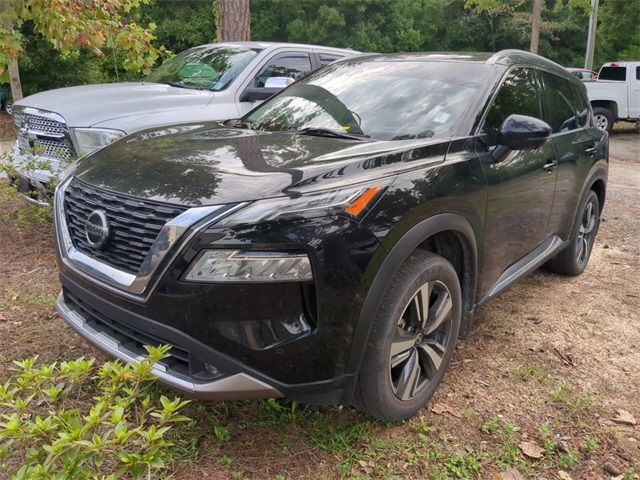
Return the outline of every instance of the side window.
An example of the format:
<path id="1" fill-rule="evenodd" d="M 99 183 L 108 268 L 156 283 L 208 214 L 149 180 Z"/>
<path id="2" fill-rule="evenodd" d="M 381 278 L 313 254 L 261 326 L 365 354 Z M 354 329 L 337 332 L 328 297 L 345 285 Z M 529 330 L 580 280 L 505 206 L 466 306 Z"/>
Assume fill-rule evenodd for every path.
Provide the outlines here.
<path id="1" fill-rule="evenodd" d="M 343 58 L 343 56 L 339 55 L 328 54 L 320 53 L 319 56 L 320 65 L 323 66 L 333 62 L 341 58 Z"/>
<path id="2" fill-rule="evenodd" d="M 489 145 L 495 145 L 497 142 L 498 133 L 502 124 L 507 117 L 512 114 L 516 114 L 525 115 L 541 119 L 540 102 L 539 93 L 535 75 L 532 69 L 526 68 L 518 68 L 510 72 L 505 79 L 491 107 L 488 112 L 485 122 L 485 131 Z"/>
<path id="3" fill-rule="evenodd" d="M 589 115 L 590 115 L 588 99 L 587 100 L 586 93 L 577 85 L 571 85 L 573 91 L 574 97 L 574 104 L 576 109 L 577 117 L 577 126 L 582 127 L 587 126 L 589 122 Z"/>
<path id="4" fill-rule="evenodd" d="M 296 80 L 312 70 L 309 54 L 305 53 L 290 53 L 276 56 L 275 59 L 268 63 L 256 77 L 255 82 L 255 87 L 264 87 L 267 79 L 271 77 L 289 77 Z"/>
<path id="5" fill-rule="evenodd" d="M 636 80 L 640 80 L 640 66 L 637 66 L 636 69 Z"/>
<path id="6" fill-rule="evenodd" d="M 545 113 L 543 118 L 552 128 L 553 133 L 569 131 L 578 128 L 577 116 L 579 117 L 575 103 L 575 97 L 570 82 L 553 74 L 545 72 L 540 72 L 542 79 L 544 89 L 545 105 Z"/>
<path id="7" fill-rule="evenodd" d="M 598 79 L 600 80 L 621 81 L 626 81 L 626 67 L 613 66 L 601 67 Z"/>

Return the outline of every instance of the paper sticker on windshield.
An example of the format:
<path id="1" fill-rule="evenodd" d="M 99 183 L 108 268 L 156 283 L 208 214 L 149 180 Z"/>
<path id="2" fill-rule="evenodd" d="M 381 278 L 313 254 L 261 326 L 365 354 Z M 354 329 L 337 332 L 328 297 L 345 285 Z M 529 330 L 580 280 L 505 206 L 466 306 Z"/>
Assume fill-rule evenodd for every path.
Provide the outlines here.
<path id="1" fill-rule="evenodd" d="M 442 124 L 446 123 L 449 118 L 450 118 L 450 114 L 445 112 L 439 112 L 434 119 L 434 122 Z"/>

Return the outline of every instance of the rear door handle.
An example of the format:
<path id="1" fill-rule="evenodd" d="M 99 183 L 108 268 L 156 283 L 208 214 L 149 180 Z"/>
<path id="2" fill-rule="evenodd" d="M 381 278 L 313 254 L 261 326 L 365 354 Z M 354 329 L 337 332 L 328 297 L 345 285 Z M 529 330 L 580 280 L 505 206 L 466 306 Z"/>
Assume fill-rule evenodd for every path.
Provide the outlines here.
<path id="1" fill-rule="evenodd" d="M 551 161 L 547 161 L 547 162 L 543 167 L 543 169 L 549 173 L 550 173 L 556 168 L 558 164 L 557 160 L 553 160 Z"/>
<path id="2" fill-rule="evenodd" d="M 594 146 L 589 148 L 588 148 L 583 152 L 586 154 L 592 156 L 596 154 L 597 150 L 598 149 Z"/>

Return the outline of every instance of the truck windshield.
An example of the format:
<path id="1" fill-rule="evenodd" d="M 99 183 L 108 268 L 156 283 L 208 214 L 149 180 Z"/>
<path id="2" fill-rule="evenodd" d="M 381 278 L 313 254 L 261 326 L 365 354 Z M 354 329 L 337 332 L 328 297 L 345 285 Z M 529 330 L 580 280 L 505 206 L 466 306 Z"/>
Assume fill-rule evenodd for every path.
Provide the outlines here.
<path id="1" fill-rule="evenodd" d="M 601 68 L 598 78 L 599 80 L 626 81 L 626 67 L 605 66 Z"/>
<path id="2" fill-rule="evenodd" d="M 145 82 L 161 83 L 184 88 L 218 91 L 226 89 L 244 69 L 259 53 L 259 49 L 228 45 L 216 45 L 196 47 L 182 52 L 164 63 L 149 74 L 144 80 Z"/>
<path id="3" fill-rule="evenodd" d="M 470 105 L 483 97 L 483 93 L 492 83 L 492 69 L 488 65 L 470 62 L 362 61 L 354 60 L 331 64 L 295 83 L 259 107 L 242 120 L 242 125 L 255 129 L 270 131 L 315 132 L 331 132 L 384 140 L 401 140 L 442 136 L 448 134 L 470 109 Z"/>

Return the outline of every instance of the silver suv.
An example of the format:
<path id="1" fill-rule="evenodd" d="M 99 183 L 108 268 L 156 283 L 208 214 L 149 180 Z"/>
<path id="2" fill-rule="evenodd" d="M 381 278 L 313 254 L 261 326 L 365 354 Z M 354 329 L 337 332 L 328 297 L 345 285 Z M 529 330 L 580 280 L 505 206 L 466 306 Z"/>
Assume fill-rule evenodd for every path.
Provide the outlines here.
<path id="1" fill-rule="evenodd" d="M 203 45 L 184 51 L 163 64 L 139 82 L 76 86 L 43 92 L 25 98 L 14 104 L 14 122 L 18 140 L 12 154 L 12 162 L 17 172 L 20 192 L 27 193 L 44 186 L 65 161 L 88 154 L 128 134 L 148 128 L 187 122 L 217 121 L 240 117 L 285 86 L 311 71 L 341 58 L 359 53 L 352 50 L 301 44 L 254 42 L 237 42 Z"/>

